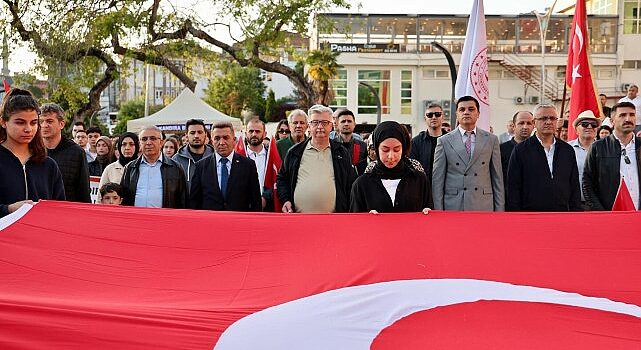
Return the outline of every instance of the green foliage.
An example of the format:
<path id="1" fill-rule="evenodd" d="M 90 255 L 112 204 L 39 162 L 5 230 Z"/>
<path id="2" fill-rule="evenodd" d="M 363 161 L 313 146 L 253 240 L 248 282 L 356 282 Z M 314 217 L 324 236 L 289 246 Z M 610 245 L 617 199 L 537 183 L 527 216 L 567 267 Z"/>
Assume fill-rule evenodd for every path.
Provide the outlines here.
<path id="1" fill-rule="evenodd" d="M 231 64 L 223 67 L 224 74 L 212 80 L 206 90 L 204 100 L 213 107 L 224 113 L 234 117 L 241 118 L 241 115 L 244 110 L 249 110 L 258 115 L 264 115 L 265 111 L 265 101 L 263 97 L 266 87 L 262 80 L 259 69 L 250 67 L 241 67 L 235 64 Z"/>
<path id="2" fill-rule="evenodd" d="M 114 134 L 120 134 L 127 131 L 127 121 L 142 118 L 144 117 L 144 99 L 140 98 L 138 99 L 132 100 L 121 104 L 120 109 L 118 113 L 117 119 L 117 123 L 113 131 Z M 149 106 L 149 115 L 153 114 L 165 107 L 160 105 Z"/>
<path id="3" fill-rule="evenodd" d="M 269 89 L 267 97 L 265 100 L 265 108 L 264 119 L 269 122 L 276 121 L 274 120 L 276 103 L 275 94 L 272 89 Z"/>
<path id="4" fill-rule="evenodd" d="M 79 85 L 67 78 L 58 78 L 55 84 L 52 84 L 49 90 L 49 100 L 61 106 L 65 112 L 65 119 L 68 125 L 73 123 L 69 123 L 73 118 L 73 116 L 78 109 L 88 102 L 88 95 L 83 91 Z"/>
<path id="5" fill-rule="evenodd" d="M 315 102 L 326 105 L 332 100 L 331 91 L 329 87 L 329 81 L 337 76 L 338 69 L 343 67 L 337 63 L 339 52 L 332 52 L 326 49 L 324 50 L 314 50 L 310 52 L 305 62 L 309 65 L 307 75 L 312 81 L 314 87 L 318 93 L 318 100 Z"/>

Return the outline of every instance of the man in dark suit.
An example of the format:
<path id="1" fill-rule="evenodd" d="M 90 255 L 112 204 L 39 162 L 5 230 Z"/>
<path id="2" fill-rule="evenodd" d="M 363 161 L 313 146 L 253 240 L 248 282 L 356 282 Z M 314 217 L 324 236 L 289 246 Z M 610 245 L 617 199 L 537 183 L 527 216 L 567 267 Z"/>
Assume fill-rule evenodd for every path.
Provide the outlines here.
<path id="1" fill-rule="evenodd" d="M 530 137 L 534 128 L 534 119 L 533 114 L 529 111 L 517 111 L 512 118 L 514 125 L 514 136 L 509 140 L 500 144 L 501 159 L 504 183 L 507 185 L 507 175 L 509 160 L 512 152 L 515 146 Z"/>
<path id="2" fill-rule="evenodd" d="M 580 200 L 580 190 L 577 164 L 573 148 L 565 142 L 555 137 L 555 128 L 558 117 L 555 105 L 537 105 L 533 111 L 536 130 L 535 135 L 518 144 L 512 152 L 509 163 L 507 177 L 507 192 L 506 211 L 545 211 L 549 212 L 576 211 L 582 211 L 582 206 Z"/>
<path id="3" fill-rule="evenodd" d="M 236 140 L 232 123 L 222 122 L 214 124 L 211 134 L 215 153 L 196 163 L 194 175 L 191 181 L 191 187 L 189 195 L 189 207 L 196 209 L 201 209 L 225 211 L 262 211 L 261 194 L 257 171 L 254 161 L 233 152 Z"/>

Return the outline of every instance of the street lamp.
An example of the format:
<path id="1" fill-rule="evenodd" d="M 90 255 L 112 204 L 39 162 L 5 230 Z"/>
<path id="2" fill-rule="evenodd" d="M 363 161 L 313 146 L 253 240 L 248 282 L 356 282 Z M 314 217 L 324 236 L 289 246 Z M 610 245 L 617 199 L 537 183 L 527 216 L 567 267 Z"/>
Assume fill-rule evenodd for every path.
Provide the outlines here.
<path id="1" fill-rule="evenodd" d="M 451 89 L 450 115 L 450 122 L 452 126 L 456 125 L 456 117 L 455 108 L 456 110 L 455 101 L 456 97 L 455 96 L 455 91 L 457 75 L 456 67 L 452 56 L 448 50 L 436 41 L 431 42 L 431 44 L 441 51 L 445 56 L 449 66 L 452 84 Z"/>
<path id="2" fill-rule="evenodd" d="M 536 16 L 539 27 L 540 40 L 541 52 L 541 78 L 539 99 L 540 103 L 543 103 L 544 93 L 544 86 L 546 74 L 545 69 L 545 44 L 548 26 L 549 22 L 552 12 L 557 0 L 555 0 L 551 7 L 543 14 L 538 13 L 536 10 L 530 12 Z"/>

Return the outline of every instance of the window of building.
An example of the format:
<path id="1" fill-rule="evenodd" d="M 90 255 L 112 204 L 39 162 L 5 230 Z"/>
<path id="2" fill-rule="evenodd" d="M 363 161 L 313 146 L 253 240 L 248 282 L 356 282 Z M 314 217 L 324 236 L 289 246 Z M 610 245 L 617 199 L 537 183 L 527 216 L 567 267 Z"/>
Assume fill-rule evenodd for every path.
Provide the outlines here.
<path id="1" fill-rule="evenodd" d="M 641 61 L 639 60 L 624 60 L 623 67 L 621 68 L 634 69 L 641 69 Z"/>
<path id="2" fill-rule="evenodd" d="M 426 68 L 422 69 L 422 79 L 449 79 L 450 77 L 450 73 L 449 69 L 437 69 Z"/>
<path id="3" fill-rule="evenodd" d="M 330 80 L 330 85 L 333 91 L 333 99 L 330 103 L 330 107 L 335 108 L 347 108 L 347 98 L 348 94 L 347 83 L 347 69 L 338 69 L 338 73 L 335 79 Z"/>
<path id="4" fill-rule="evenodd" d="M 487 45 L 489 53 L 513 53 L 516 39 L 516 20 L 507 18 L 493 18 L 491 17 L 486 19 Z"/>
<path id="5" fill-rule="evenodd" d="M 597 72 L 597 78 L 600 79 L 613 79 L 615 74 L 613 69 L 599 69 Z"/>
<path id="6" fill-rule="evenodd" d="M 614 8 L 615 2 L 614 0 L 593 0 L 592 3 L 592 11 L 589 13 L 596 14 L 602 14 L 600 15 L 609 14 L 613 14 L 616 12 L 613 12 Z"/>
<path id="7" fill-rule="evenodd" d="M 400 88 L 401 95 L 400 102 L 401 100 L 401 114 L 405 114 L 412 115 L 412 71 L 408 70 L 401 70 L 401 90 Z"/>
<path id="8" fill-rule="evenodd" d="M 368 87 L 359 83 L 363 83 L 367 84 L 376 90 L 380 99 L 381 105 L 381 114 L 389 114 L 390 92 L 390 70 L 358 70 L 358 77 L 359 84 L 358 91 L 358 114 L 377 114 L 377 107 L 376 98 Z"/>
<path id="9" fill-rule="evenodd" d="M 624 25 L 624 34 L 637 34 L 641 33 L 640 30 L 640 16 L 641 14 L 639 10 L 641 7 L 641 0 L 625 0 L 624 3 L 623 13 Z"/>
<path id="10" fill-rule="evenodd" d="M 394 44 L 398 45 L 399 52 L 417 52 L 417 23 L 416 25 L 417 18 L 398 15 L 395 16 L 378 16 L 370 18 L 370 39 L 369 43 L 374 44 Z"/>
<path id="11" fill-rule="evenodd" d="M 617 23 L 611 18 L 596 18 L 592 17 L 588 19 L 588 29 L 590 41 L 590 49 L 591 53 L 616 53 L 617 33 Z"/>

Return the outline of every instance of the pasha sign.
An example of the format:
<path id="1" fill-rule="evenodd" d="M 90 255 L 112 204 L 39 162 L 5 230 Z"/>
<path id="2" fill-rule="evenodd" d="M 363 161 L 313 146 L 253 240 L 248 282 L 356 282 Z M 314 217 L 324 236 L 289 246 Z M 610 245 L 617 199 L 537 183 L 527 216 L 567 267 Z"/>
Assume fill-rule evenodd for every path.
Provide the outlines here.
<path id="1" fill-rule="evenodd" d="M 400 44 L 355 44 L 333 43 L 326 43 L 321 46 L 325 49 L 328 48 L 331 52 L 352 53 L 400 53 Z"/>

